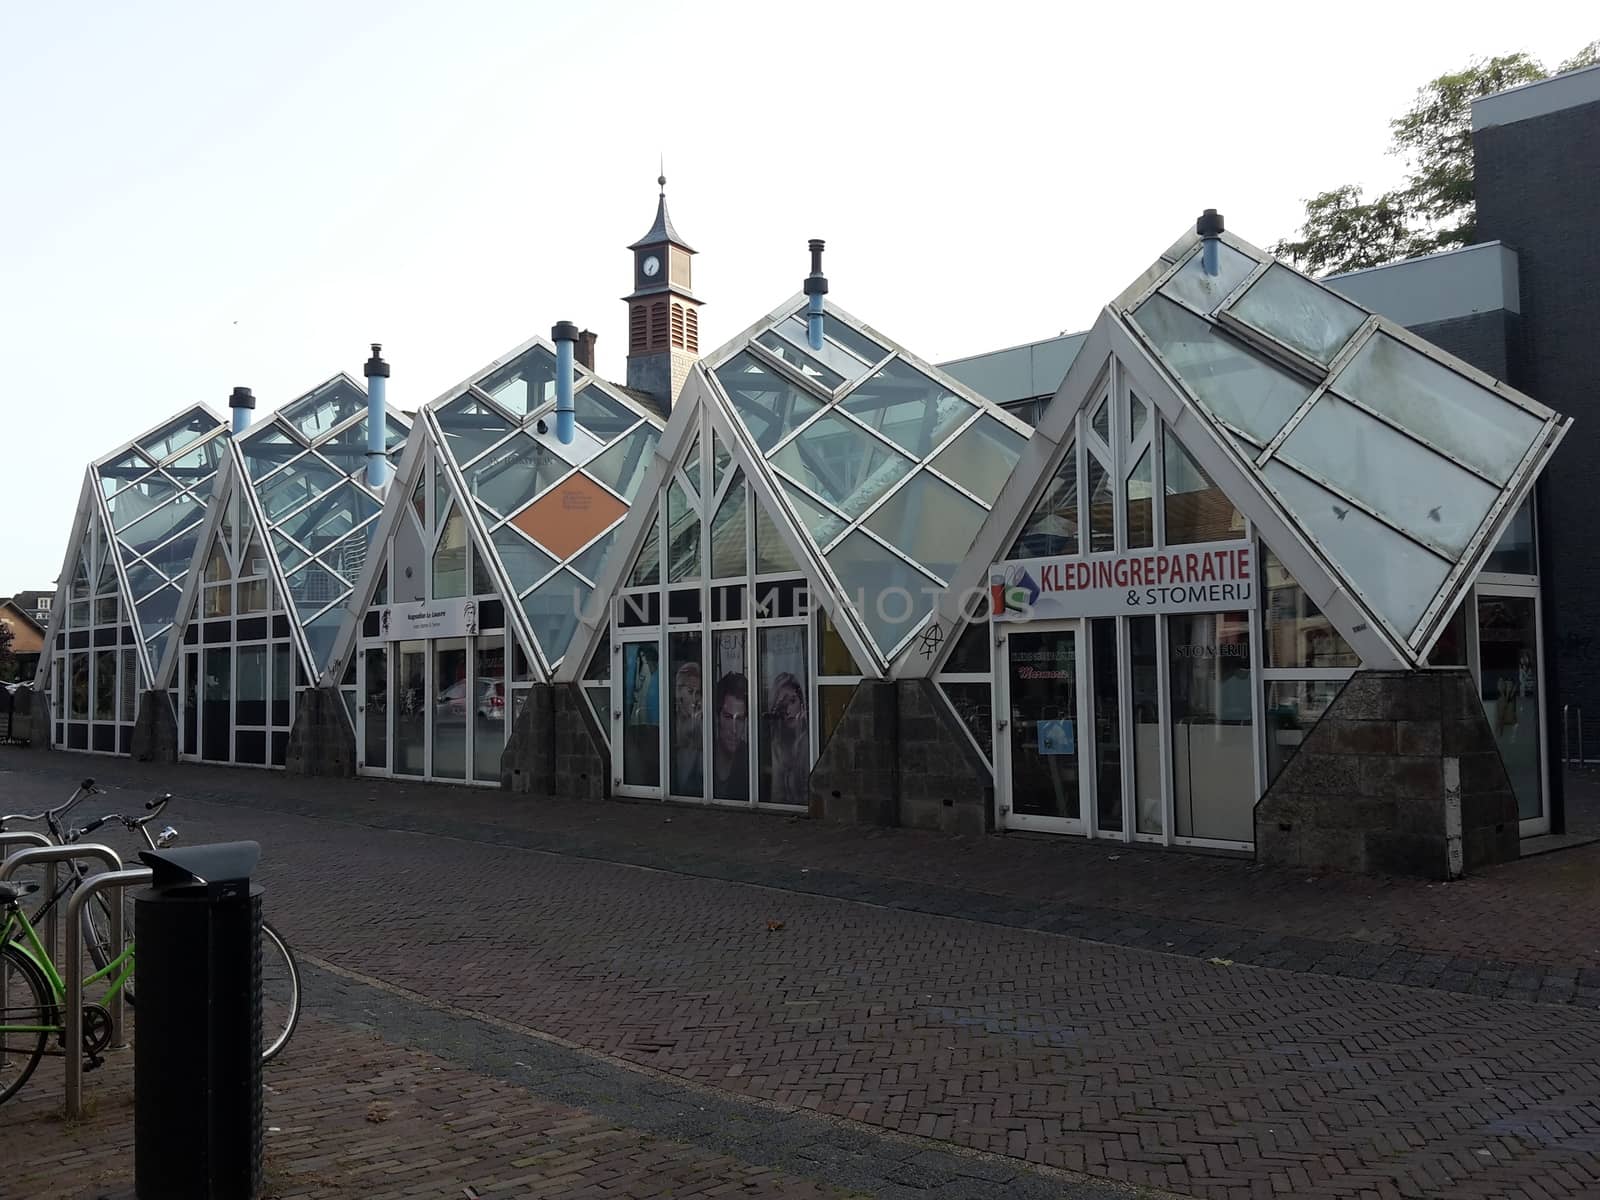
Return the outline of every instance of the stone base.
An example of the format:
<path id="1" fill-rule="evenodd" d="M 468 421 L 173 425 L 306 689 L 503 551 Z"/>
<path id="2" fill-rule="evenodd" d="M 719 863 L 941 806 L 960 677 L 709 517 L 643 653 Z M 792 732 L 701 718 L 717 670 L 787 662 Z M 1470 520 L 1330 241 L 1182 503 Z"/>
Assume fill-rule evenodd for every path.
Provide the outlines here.
<path id="1" fill-rule="evenodd" d="M 579 686 L 571 684 L 534 684 L 514 725 L 501 759 L 501 785 L 504 790 L 537 795 L 599 800 L 610 795 L 610 763 L 594 714 Z"/>
<path id="2" fill-rule="evenodd" d="M 1256 857 L 1263 863 L 1448 879 L 1489 864 L 1516 859 L 1520 852 L 1518 805 L 1471 675 L 1465 671 L 1362 671 L 1347 683 L 1255 807 Z"/>
<path id="3" fill-rule="evenodd" d="M 285 768 L 288 774 L 353 778 L 356 773 L 356 744 L 348 713 L 337 689 L 314 687 L 301 690 L 297 696 L 297 708 L 287 747 Z"/>
<path id="4" fill-rule="evenodd" d="M 992 828 L 992 776 L 930 680 L 862 681 L 810 774 L 810 813 L 820 819 L 847 823 L 889 825 L 965 833 L 982 833 Z"/>
<path id="5" fill-rule="evenodd" d="M 52 735 L 47 693 L 37 692 L 30 686 L 21 686 L 13 693 L 0 694 L 0 744 L 35 745 L 48 749 L 51 745 Z"/>
<path id="6" fill-rule="evenodd" d="M 147 690 L 140 693 L 135 725 L 131 736 L 130 753 L 135 761 L 171 764 L 178 761 L 178 732 L 170 694 L 163 690 Z"/>

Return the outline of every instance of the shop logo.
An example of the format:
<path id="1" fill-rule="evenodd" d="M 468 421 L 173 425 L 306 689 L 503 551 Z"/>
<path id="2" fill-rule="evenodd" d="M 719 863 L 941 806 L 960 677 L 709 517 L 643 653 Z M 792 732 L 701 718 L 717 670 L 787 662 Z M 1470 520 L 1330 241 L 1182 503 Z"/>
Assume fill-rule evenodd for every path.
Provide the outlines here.
<path id="1" fill-rule="evenodd" d="M 1009 567 L 1003 574 L 993 573 L 990 578 L 990 600 L 992 611 L 997 614 L 1010 612 L 1024 614 L 1029 612 L 1041 593 L 1041 587 L 1024 566 Z"/>

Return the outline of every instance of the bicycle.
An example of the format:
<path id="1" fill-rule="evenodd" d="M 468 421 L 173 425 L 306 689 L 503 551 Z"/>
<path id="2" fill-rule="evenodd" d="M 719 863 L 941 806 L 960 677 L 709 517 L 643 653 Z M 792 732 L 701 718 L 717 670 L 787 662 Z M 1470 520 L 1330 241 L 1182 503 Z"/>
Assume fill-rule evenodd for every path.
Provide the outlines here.
<path id="1" fill-rule="evenodd" d="M 63 983 L 34 929 L 54 906 L 64 905 L 90 871 L 86 863 L 72 862 L 65 879 L 30 915 L 22 912 L 21 898 L 38 890 L 37 885 L 8 886 L 9 898 L 0 900 L 6 918 L 0 942 L 8 952 L 20 943 L 26 965 L 12 964 L 11 971 L 25 989 L 54 994 L 57 1008 L 64 1000 Z M 271 924 L 263 920 L 261 946 L 263 1061 L 269 1061 L 282 1051 L 297 1026 L 301 1008 L 301 989 L 297 965 L 288 943 Z M 146 804 L 147 816 L 131 817 L 112 812 L 74 830 L 64 826 L 64 817 L 89 795 L 103 795 L 91 779 L 82 782 L 65 804 L 38 814 L 14 814 L 0 818 L 0 830 L 11 820 L 43 821 L 56 845 L 72 845 L 111 822 L 121 823 L 128 832 L 137 832 L 151 851 L 167 847 L 179 838 L 170 825 L 154 836 L 149 828 L 172 800 L 170 792 Z M 110 980 L 104 999 L 109 1001 L 119 989 L 131 1008 L 135 1006 L 133 941 L 120 949 L 110 944 L 110 897 L 97 894 L 82 912 L 84 944 L 96 969 L 84 984 Z M 22 1085 L 33 1066 L 7 1088 L 5 1063 L 9 1061 L 10 1041 L 17 1036 L 30 1037 L 36 1032 L 28 1022 L 16 1023 L 8 1010 L 0 1024 L 0 1103 Z M 133 929 L 133 902 L 124 894 L 125 932 Z M 90 1014 L 86 1004 L 85 1039 L 104 1017 Z"/>

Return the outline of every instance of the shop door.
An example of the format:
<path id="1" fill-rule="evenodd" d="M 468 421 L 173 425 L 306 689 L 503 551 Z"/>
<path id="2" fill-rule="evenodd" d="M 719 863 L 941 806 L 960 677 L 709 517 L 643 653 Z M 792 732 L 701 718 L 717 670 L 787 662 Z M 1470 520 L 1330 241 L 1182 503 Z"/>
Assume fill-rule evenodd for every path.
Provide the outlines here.
<path id="1" fill-rule="evenodd" d="M 1084 817 L 1088 800 L 1083 758 L 1086 731 L 1079 715 L 1087 709 L 1081 660 L 1080 626 L 1076 624 L 1008 631 L 1003 652 L 1005 692 L 997 723 L 997 775 L 1001 782 L 997 797 L 1004 827 L 1079 834 L 1086 833 Z"/>
<path id="2" fill-rule="evenodd" d="M 364 770 L 387 773 L 388 769 L 388 647 L 365 648 L 358 659 L 360 675 L 358 683 L 357 729 L 358 743 L 363 749 L 362 762 Z"/>
<path id="3" fill-rule="evenodd" d="M 1550 823 L 1543 774 L 1542 672 L 1537 599 L 1531 588 L 1524 592 L 1492 590 L 1485 585 L 1477 590 L 1478 669 L 1480 694 L 1517 801 L 1522 837 L 1549 833 Z"/>

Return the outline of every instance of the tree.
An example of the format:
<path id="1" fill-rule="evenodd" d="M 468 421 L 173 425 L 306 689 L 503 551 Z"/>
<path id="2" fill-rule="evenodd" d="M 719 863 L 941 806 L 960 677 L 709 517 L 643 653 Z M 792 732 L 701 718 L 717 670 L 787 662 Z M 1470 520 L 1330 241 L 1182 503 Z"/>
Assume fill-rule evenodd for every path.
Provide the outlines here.
<path id="1" fill-rule="evenodd" d="M 1345 185 L 1308 199 L 1299 239 L 1282 239 L 1273 251 L 1314 272 L 1335 272 L 1370 267 L 1475 241 L 1476 221 L 1470 104 L 1476 98 L 1548 77 L 1545 68 L 1533 57 L 1521 52 L 1472 62 L 1461 70 L 1439 76 L 1420 89 L 1410 110 L 1391 122 L 1391 152 L 1407 159 L 1407 184 L 1367 202 L 1356 185 Z M 1600 40 L 1586 46 L 1557 69 L 1565 72 L 1600 61 Z"/>
<path id="2" fill-rule="evenodd" d="M 18 662 L 11 649 L 14 635 L 10 623 L 0 616 L 0 680 L 11 680 Z"/>

